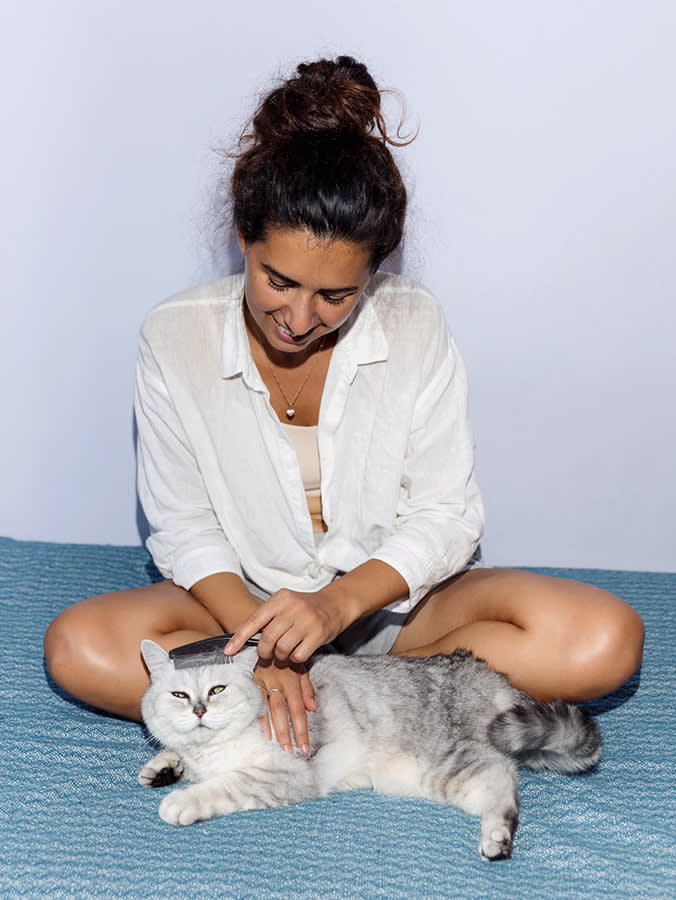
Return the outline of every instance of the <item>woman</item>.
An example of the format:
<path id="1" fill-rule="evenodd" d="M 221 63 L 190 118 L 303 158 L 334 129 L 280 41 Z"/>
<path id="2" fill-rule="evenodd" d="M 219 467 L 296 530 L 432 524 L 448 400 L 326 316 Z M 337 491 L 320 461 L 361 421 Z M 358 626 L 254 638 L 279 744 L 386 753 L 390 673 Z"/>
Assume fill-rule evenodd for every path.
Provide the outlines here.
<path id="1" fill-rule="evenodd" d="M 152 531 L 148 546 L 166 582 L 91 598 L 64 611 L 51 625 L 44 640 L 50 673 L 69 693 L 95 706 L 135 719 L 148 678 L 139 656 L 140 639 L 149 636 L 169 648 L 208 636 L 235 631 L 226 652 L 236 652 L 251 634 L 261 631 L 256 679 L 268 699 L 270 716 L 262 726 L 284 746 L 308 748 L 306 710 L 314 709 L 313 689 L 304 664 L 316 648 L 332 641 L 342 652 L 429 655 L 467 647 L 534 696 L 585 700 L 615 689 L 640 666 L 644 630 L 637 614 L 621 600 L 595 587 L 529 573 L 482 567 L 479 558 L 484 515 L 476 480 L 464 366 L 435 301 L 418 285 L 377 271 L 401 240 L 407 199 L 380 110 L 380 94 L 366 68 L 349 57 L 300 65 L 295 75 L 265 97 L 253 119 L 252 134 L 244 137 L 232 176 L 232 211 L 244 260 L 244 273 L 170 298 L 150 313 L 141 334 L 137 383 L 139 494 Z"/>

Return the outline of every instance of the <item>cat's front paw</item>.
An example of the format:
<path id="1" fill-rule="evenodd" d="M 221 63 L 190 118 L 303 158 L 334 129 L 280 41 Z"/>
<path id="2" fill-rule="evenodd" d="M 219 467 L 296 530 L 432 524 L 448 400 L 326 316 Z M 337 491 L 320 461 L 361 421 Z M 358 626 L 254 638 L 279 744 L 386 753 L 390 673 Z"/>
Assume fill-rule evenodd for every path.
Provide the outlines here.
<path id="1" fill-rule="evenodd" d="M 181 779 L 183 772 L 183 764 L 181 758 L 176 754 L 167 750 L 162 750 L 140 770 L 137 780 L 144 787 L 152 788 L 165 786 L 173 784 Z"/>
<path id="2" fill-rule="evenodd" d="M 163 798 L 159 808 L 159 814 L 161 819 L 169 824 L 176 825 L 190 825 L 197 821 L 210 817 L 203 808 L 196 793 L 188 789 L 176 789 Z"/>

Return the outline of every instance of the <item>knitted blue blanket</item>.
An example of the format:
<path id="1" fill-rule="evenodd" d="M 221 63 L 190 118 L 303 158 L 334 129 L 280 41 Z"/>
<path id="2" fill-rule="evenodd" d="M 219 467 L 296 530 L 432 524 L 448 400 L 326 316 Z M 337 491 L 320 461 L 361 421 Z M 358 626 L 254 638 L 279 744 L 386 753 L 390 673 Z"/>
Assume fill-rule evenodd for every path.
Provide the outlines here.
<path id="1" fill-rule="evenodd" d="M 152 753 L 140 726 L 98 713 L 65 697 L 47 676 L 41 640 L 49 621 L 64 607 L 86 596 L 147 583 L 159 577 L 143 548 L 19 542 L 0 537 L 0 724 L 0 758 L 2 765 L 0 895 L 9 898 L 255 898 L 346 900 L 350 898 L 558 898 L 676 898 L 676 653 L 676 575 L 592 570 L 539 570 L 587 581 L 616 593 L 634 605 L 646 622 L 647 638 L 643 671 L 615 694 L 589 705 L 597 716 L 604 742 L 604 759 L 598 770 L 582 778 L 524 772 L 521 780 L 522 812 L 512 861 L 483 864 L 477 855 L 478 821 L 458 811 L 416 799 L 384 797 L 368 791 L 345 793 L 279 810 L 251 811 L 179 829 L 162 823 L 156 812 L 163 789 L 145 790 L 136 784 L 136 772 Z"/>

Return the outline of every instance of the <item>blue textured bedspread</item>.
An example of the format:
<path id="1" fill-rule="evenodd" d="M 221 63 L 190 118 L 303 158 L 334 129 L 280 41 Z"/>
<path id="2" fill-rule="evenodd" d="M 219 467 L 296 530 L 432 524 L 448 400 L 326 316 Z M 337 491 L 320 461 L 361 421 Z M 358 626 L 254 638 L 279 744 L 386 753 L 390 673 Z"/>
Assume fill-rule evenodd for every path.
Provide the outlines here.
<path id="1" fill-rule="evenodd" d="M 95 712 L 64 697 L 49 679 L 43 663 L 42 635 L 52 617 L 71 602 L 105 591 L 141 585 L 158 577 L 144 549 L 23 542 L 0 538 L 0 733 L 2 770 L 0 897 L 93 898 L 291 898 L 511 898 L 676 898 L 676 664 L 676 575 L 589 570 L 540 570 L 590 582 L 616 593 L 637 607 L 648 628 L 643 672 L 616 694 L 592 705 L 604 738 L 604 761 L 595 773 L 578 778 L 524 772 L 521 783 L 522 811 L 513 860 L 494 864 L 481 863 L 477 854 L 478 821 L 460 812 L 415 799 L 397 799 L 362 790 L 279 810 L 248 812 L 179 829 L 165 824 L 157 816 L 158 801 L 166 789 L 144 790 L 136 784 L 136 772 L 151 754 L 140 726 Z"/>

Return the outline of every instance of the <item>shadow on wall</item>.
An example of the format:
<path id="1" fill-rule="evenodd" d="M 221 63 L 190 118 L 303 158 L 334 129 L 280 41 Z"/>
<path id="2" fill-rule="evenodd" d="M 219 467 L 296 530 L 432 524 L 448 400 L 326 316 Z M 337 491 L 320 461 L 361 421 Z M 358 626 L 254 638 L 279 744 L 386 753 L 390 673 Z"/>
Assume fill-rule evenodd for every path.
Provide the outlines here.
<path id="1" fill-rule="evenodd" d="M 150 535 L 150 529 L 137 495 L 136 500 L 136 523 L 141 543 L 144 545 L 147 539 Z"/>
<path id="2" fill-rule="evenodd" d="M 214 226 L 212 230 L 206 234 L 205 245 L 208 255 L 211 275 L 205 275 L 206 278 L 213 277 L 223 277 L 243 270 L 243 258 L 238 242 L 236 229 L 232 225 L 226 229 L 219 229 Z"/>
<path id="3" fill-rule="evenodd" d="M 136 511 L 136 523 L 137 529 L 141 543 L 144 545 L 150 534 L 150 530 L 149 525 L 144 513 L 138 497 L 138 489 L 135 493 Z M 134 455 L 135 463 L 137 460 L 137 439 L 138 431 L 134 412 L 132 410 L 132 436 L 134 451 Z"/>

